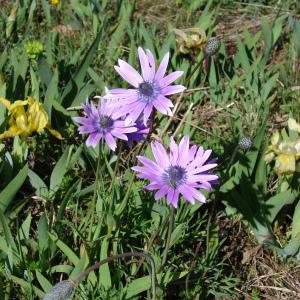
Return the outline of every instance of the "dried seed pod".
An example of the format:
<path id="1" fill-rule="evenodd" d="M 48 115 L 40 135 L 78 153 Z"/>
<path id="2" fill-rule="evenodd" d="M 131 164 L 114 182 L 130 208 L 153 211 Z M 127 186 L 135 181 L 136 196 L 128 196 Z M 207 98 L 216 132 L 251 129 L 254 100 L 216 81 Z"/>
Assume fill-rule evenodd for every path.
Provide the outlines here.
<path id="1" fill-rule="evenodd" d="M 238 145 L 240 149 L 245 150 L 251 149 L 250 148 L 252 145 L 252 138 L 250 137 L 245 136 L 247 137 L 242 137 L 239 141 Z"/>
<path id="2" fill-rule="evenodd" d="M 221 43 L 219 39 L 215 37 L 212 37 L 207 40 L 206 45 L 204 51 L 207 56 L 212 56 L 218 53 L 219 50 L 221 46 Z"/>

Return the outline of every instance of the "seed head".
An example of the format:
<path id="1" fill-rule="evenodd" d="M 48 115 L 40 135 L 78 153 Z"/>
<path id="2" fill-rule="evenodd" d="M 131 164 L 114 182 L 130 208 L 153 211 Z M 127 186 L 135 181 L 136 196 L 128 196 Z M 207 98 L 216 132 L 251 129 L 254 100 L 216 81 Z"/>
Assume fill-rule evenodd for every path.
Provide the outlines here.
<path id="1" fill-rule="evenodd" d="M 206 47 L 205 47 L 204 51 L 207 56 L 212 56 L 218 53 L 219 49 L 220 49 L 221 43 L 219 39 L 215 37 L 212 37 L 208 39 L 206 43 Z"/>
<path id="2" fill-rule="evenodd" d="M 252 145 L 252 138 L 250 137 L 245 136 L 247 137 L 242 137 L 239 141 L 238 145 L 240 149 L 245 150 L 251 149 L 250 148 Z"/>

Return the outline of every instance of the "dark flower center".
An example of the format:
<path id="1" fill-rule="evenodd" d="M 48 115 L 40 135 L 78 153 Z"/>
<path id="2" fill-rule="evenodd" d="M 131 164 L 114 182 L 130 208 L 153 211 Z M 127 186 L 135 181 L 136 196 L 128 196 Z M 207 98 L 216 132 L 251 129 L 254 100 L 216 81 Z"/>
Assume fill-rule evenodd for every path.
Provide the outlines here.
<path id="1" fill-rule="evenodd" d="M 100 123 L 100 128 L 103 130 L 110 129 L 113 125 L 114 122 L 112 118 L 108 116 L 107 116 L 103 115 L 105 116 L 100 116 L 99 125 Z"/>
<path id="2" fill-rule="evenodd" d="M 144 95 L 149 97 L 153 95 L 154 91 L 153 86 L 148 82 L 143 82 L 139 84 L 139 89 L 140 93 Z"/>
<path id="3" fill-rule="evenodd" d="M 185 169 L 183 167 L 179 166 L 170 166 L 165 172 L 163 175 L 163 181 L 170 187 L 175 189 L 176 188 L 181 185 L 185 183 L 187 178 L 187 173 Z"/>

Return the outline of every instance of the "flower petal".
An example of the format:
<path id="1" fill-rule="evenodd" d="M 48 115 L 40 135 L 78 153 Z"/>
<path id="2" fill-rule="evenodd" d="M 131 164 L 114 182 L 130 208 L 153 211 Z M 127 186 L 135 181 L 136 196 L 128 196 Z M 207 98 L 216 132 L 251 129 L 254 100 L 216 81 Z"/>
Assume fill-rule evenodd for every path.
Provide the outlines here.
<path id="1" fill-rule="evenodd" d="M 168 65 L 169 59 L 169 53 L 170 52 L 166 53 L 161 62 L 155 75 L 155 80 L 160 81 L 164 76 Z"/>
<path id="2" fill-rule="evenodd" d="M 164 95 L 170 95 L 174 94 L 179 93 L 186 89 L 184 86 L 180 85 L 175 85 L 171 86 L 167 86 L 162 89 L 161 88 L 161 93 Z"/>
<path id="3" fill-rule="evenodd" d="M 183 75 L 184 72 L 182 71 L 176 71 L 174 72 L 173 72 L 169 74 L 165 77 L 163 79 L 159 80 L 159 84 L 161 88 L 163 88 L 169 85 Z"/>
<path id="4" fill-rule="evenodd" d="M 143 49 L 140 46 L 138 49 L 138 54 L 140 62 L 142 72 L 142 76 L 145 81 L 146 81 L 150 80 L 151 74 L 151 72 L 149 64 L 148 58 L 145 53 Z"/>

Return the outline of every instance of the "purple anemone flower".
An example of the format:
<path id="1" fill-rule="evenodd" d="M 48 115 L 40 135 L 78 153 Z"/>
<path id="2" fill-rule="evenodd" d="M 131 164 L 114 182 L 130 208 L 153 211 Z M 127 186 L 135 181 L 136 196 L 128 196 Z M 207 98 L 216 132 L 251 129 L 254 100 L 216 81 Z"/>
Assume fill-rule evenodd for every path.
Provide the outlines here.
<path id="1" fill-rule="evenodd" d="M 151 147 L 155 162 L 144 156 L 137 156 L 138 160 L 145 166 L 136 166 L 131 169 L 139 173 L 138 178 L 146 179 L 152 182 L 144 188 L 151 190 L 159 190 L 154 194 L 155 201 L 166 196 L 167 202 L 177 208 L 180 194 L 193 205 L 196 199 L 201 202 L 205 202 L 205 197 L 198 189 L 210 190 L 212 184 L 215 184 L 219 176 L 207 173 L 207 171 L 217 166 L 215 160 L 207 162 L 212 150 L 205 150 L 201 147 L 193 146 L 189 148 L 189 137 L 185 136 L 181 140 L 178 146 L 171 137 L 170 144 L 170 154 L 167 153 L 163 145 L 158 142 L 152 142 Z"/>
<path id="2" fill-rule="evenodd" d="M 101 139 L 105 139 L 106 143 L 108 144 L 109 148 L 115 151 L 116 147 L 116 138 L 124 140 L 128 140 L 126 134 L 134 132 L 138 129 L 132 123 L 130 126 L 126 126 L 124 120 L 119 119 L 119 115 L 116 106 L 111 104 L 109 101 L 102 101 L 97 105 L 87 101 L 87 103 L 82 105 L 85 113 L 86 113 L 86 117 L 73 117 L 73 120 L 77 122 L 83 126 L 78 127 L 79 134 L 89 134 L 89 135 L 86 141 L 86 145 L 95 147 Z"/>
<path id="3" fill-rule="evenodd" d="M 146 139 L 146 135 L 148 135 L 150 129 L 149 127 L 151 122 L 148 119 L 147 126 L 145 126 L 141 119 L 138 119 L 137 118 L 135 128 L 136 126 L 137 130 L 136 132 L 128 133 L 127 135 L 128 139 L 127 143 L 130 148 L 135 140 L 136 143 L 147 140 Z"/>
<path id="4" fill-rule="evenodd" d="M 172 112 L 170 108 L 174 106 L 172 103 L 166 96 L 178 93 L 184 90 L 186 88 L 181 85 L 169 85 L 184 73 L 181 71 L 175 71 L 166 76 L 165 75 L 169 59 L 169 52 L 164 56 L 157 70 L 155 70 L 155 62 L 154 57 L 150 50 L 146 49 L 146 54 L 140 46 L 138 52 L 141 68 L 141 75 L 130 65 L 121 59 L 117 60 L 119 65 L 114 67 L 115 69 L 122 78 L 131 84 L 135 88 L 129 89 L 118 88 L 109 90 L 107 98 L 120 100 L 122 104 L 120 111 L 121 114 L 128 114 L 125 120 L 126 125 L 127 124 L 134 122 L 143 114 L 143 119 L 145 126 L 154 107 L 163 114 L 171 116 Z"/>

